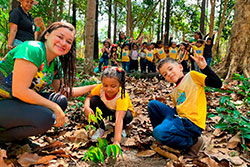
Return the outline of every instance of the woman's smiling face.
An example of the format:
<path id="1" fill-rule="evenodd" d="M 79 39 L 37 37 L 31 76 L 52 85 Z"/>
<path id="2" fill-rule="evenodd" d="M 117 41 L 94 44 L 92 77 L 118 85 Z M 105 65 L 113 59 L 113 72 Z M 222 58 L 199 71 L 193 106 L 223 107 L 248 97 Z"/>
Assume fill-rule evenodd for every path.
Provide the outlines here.
<path id="1" fill-rule="evenodd" d="M 56 29 L 51 32 L 52 33 L 48 33 L 45 35 L 46 43 L 45 41 L 46 49 L 47 53 L 50 53 L 56 56 L 61 56 L 67 54 L 71 48 L 74 40 L 74 35 L 75 35 L 73 31 L 72 31 L 67 28 L 62 27 L 57 29 Z"/>

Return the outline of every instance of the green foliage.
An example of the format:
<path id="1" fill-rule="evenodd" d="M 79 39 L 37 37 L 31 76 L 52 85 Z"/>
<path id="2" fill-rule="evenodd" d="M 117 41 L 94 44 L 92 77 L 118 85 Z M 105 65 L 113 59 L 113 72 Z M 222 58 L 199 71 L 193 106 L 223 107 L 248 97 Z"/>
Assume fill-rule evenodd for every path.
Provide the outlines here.
<path id="1" fill-rule="evenodd" d="M 9 30 L 8 26 L 9 12 L 9 1 L 4 0 L 0 0 L 0 57 L 2 57 L 7 53 L 7 49 L 6 49 L 8 37 Z"/>
<path id="2" fill-rule="evenodd" d="M 250 140 L 250 121 L 248 117 L 243 115 L 242 114 L 237 108 L 238 104 L 234 103 L 231 97 L 232 96 L 222 96 L 220 100 L 220 105 L 221 106 L 217 107 L 217 111 L 221 119 L 218 124 L 215 125 L 215 127 L 229 132 L 234 134 L 238 132 L 240 132 L 240 136 L 243 142 L 242 143 L 242 147 L 247 151 L 248 151 L 247 147 L 245 144 L 245 139 Z M 250 88 L 249 84 L 249 80 L 250 78 L 244 78 L 244 76 L 243 75 L 235 74 L 233 79 L 237 80 L 241 83 L 236 87 L 238 88 L 231 88 L 226 92 L 231 93 L 235 93 L 242 96 L 242 100 L 244 105 L 249 108 L 250 101 L 249 98 L 249 88 Z M 211 117 L 214 115 L 210 116 Z"/>
<path id="3" fill-rule="evenodd" d="M 104 164 L 106 159 L 109 158 L 114 159 L 116 160 L 119 155 L 119 153 L 122 157 L 123 155 L 122 151 L 119 145 L 115 144 L 108 144 L 107 139 L 102 139 L 98 137 L 97 141 L 96 146 L 90 146 L 82 159 L 82 160 L 87 161 L 91 161 L 98 165 L 100 165 Z M 97 106 L 96 110 L 96 114 L 94 116 L 91 112 L 88 117 L 89 118 L 88 121 L 89 125 L 86 127 L 86 131 L 88 131 L 90 127 L 91 128 L 95 128 L 93 127 L 95 126 L 91 125 L 91 122 L 98 124 L 98 121 L 103 120 L 102 113 L 102 112 Z"/>

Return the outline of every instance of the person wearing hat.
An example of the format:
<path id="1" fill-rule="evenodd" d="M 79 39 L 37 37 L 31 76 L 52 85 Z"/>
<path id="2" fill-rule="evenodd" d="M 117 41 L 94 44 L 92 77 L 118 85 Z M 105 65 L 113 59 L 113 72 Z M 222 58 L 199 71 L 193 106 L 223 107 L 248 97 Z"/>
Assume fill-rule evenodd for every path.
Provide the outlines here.
<path id="1" fill-rule="evenodd" d="M 9 26 L 10 30 L 9 32 L 8 43 L 7 45 L 9 50 L 13 49 L 13 48 L 27 40 L 35 40 L 35 36 L 36 26 L 33 19 L 31 14 L 29 12 L 33 5 L 38 3 L 37 1 L 33 0 L 19 0 L 20 4 L 19 7 L 16 8 L 11 11 L 9 15 Z"/>

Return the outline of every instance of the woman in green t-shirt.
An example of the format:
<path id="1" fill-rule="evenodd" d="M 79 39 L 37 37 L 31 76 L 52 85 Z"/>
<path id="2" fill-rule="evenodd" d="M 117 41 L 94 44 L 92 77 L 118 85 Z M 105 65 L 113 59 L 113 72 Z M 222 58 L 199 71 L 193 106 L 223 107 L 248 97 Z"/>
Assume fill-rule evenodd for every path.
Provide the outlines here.
<path id="1" fill-rule="evenodd" d="M 41 36 L 41 41 L 27 41 L 19 45 L 7 54 L 0 63 L 0 143 L 20 140 L 35 135 L 44 133 L 55 124 L 56 127 L 63 126 L 65 122 L 65 116 L 64 111 L 67 107 L 67 101 L 66 97 L 73 96 L 80 96 L 90 91 L 90 90 L 97 85 L 73 88 L 75 69 L 75 29 L 70 23 L 55 22 L 48 27 Z M 54 92 L 45 92 L 50 85 L 53 88 Z"/>

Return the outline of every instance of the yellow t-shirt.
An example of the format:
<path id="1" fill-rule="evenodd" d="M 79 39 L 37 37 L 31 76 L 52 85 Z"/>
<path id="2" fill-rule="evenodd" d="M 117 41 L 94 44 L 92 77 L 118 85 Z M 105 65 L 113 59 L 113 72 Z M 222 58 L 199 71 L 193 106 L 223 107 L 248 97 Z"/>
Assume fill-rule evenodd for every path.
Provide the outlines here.
<path id="1" fill-rule="evenodd" d="M 198 48 L 197 46 L 193 45 L 192 48 L 194 51 L 195 52 L 198 54 L 196 55 L 203 56 L 204 49 L 205 45 L 202 45 L 202 46 Z M 195 54 L 194 55 L 195 57 Z"/>
<path id="2" fill-rule="evenodd" d="M 129 53 L 130 55 L 130 50 L 124 50 L 123 48 L 122 53 L 122 62 L 130 62 Z"/>
<path id="3" fill-rule="evenodd" d="M 111 110 L 120 111 L 125 111 L 130 110 L 133 116 L 135 115 L 135 112 L 129 96 L 127 92 L 125 90 L 125 96 L 122 100 L 121 97 L 121 88 L 120 90 L 114 98 L 110 100 L 107 99 L 105 93 L 103 89 L 103 85 L 102 84 L 98 84 L 93 90 L 92 88 L 91 95 L 94 96 L 100 96 L 101 99 L 107 107 L 108 108 Z"/>
<path id="4" fill-rule="evenodd" d="M 175 48 L 169 47 L 169 57 L 175 59 L 177 59 L 178 51 L 178 47 Z"/>
<path id="5" fill-rule="evenodd" d="M 154 58 L 154 50 L 149 51 L 149 50 L 146 49 L 144 50 L 146 54 L 146 59 L 151 62 L 153 62 Z"/>
<path id="6" fill-rule="evenodd" d="M 205 125 L 207 108 L 207 104 L 204 87 L 205 85 L 205 81 L 206 75 L 203 74 L 195 71 L 190 71 L 192 72 L 187 73 L 182 80 L 176 87 L 173 91 L 172 97 L 173 99 L 174 106 L 176 107 L 177 111 L 177 112 L 180 117 L 187 118 L 202 129 L 205 129 Z"/>
<path id="7" fill-rule="evenodd" d="M 157 54 L 158 54 L 159 59 L 165 59 L 167 57 L 163 47 L 161 48 L 155 48 L 154 51 L 154 55 Z"/>

